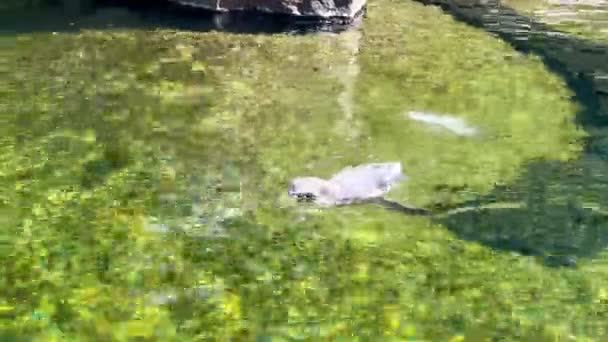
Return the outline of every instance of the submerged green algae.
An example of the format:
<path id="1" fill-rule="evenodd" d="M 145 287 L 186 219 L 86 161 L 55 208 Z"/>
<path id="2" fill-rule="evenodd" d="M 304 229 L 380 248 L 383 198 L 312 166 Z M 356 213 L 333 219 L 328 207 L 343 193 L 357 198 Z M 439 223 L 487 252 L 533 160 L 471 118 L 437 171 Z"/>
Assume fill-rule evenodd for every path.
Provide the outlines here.
<path id="1" fill-rule="evenodd" d="M 539 22 L 551 25 L 554 28 L 576 37 L 593 41 L 603 44 L 608 43 L 608 30 L 607 26 L 608 16 L 608 7 L 605 2 L 599 1 L 584 1 L 559 3 L 554 1 L 538 0 L 511 0 L 504 2 L 504 5 L 509 6 L 515 9 L 523 15 L 529 16 Z"/>
<path id="2" fill-rule="evenodd" d="M 388 159 L 401 160 L 413 181 L 392 194 L 396 199 L 424 205 L 439 201 L 455 203 L 490 193 L 495 183 L 512 183 L 532 159 L 565 160 L 577 156 L 580 133 L 571 122 L 576 110 L 563 83 L 534 58 L 517 54 L 488 35 L 456 23 L 436 9 L 408 3 L 374 1 L 361 35 L 269 36 L 184 32 L 90 31 L 72 35 L 35 35 L 19 37 L 15 69 L 9 81 L 7 130 L 1 147 L 0 190 L 8 248 L 2 248 L 0 313 L 10 319 L 3 327 L 7 336 L 31 336 L 42 340 L 135 339 L 173 341 L 213 339 L 347 339 L 480 340 L 492 337 L 536 340 L 605 339 L 601 324 L 605 321 L 608 278 L 602 257 L 578 270 L 551 270 L 525 257 L 462 240 L 439 221 L 408 217 L 370 207 L 341 208 L 312 215 L 283 200 L 288 177 L 302 174 L 329 175 L 346 164 Z M 228 238 L 200 237 L 185 218 L 195 213 L 234 207 L 226 174 L 232 172 L 240 179 L 229 186 L 240 191 L 240 213 L 223 222 Z M 407 110 L 424 110 L 457 115 L 480 128 L 481 136 L 468 138 L 433 131 L 402 116 Z M 161 307 L 146 301 L 151 292 L 198 287 L 209 289 L 208 294 Z M 158 234 L 145 230 L 151 216 L 163 222 L 182 222 L 185 232 Z M 469 191 L 444 193 L 436 189 L 461 187 Z M 201 203 L 193 203 L 192 194 L 203 198 Z"/>

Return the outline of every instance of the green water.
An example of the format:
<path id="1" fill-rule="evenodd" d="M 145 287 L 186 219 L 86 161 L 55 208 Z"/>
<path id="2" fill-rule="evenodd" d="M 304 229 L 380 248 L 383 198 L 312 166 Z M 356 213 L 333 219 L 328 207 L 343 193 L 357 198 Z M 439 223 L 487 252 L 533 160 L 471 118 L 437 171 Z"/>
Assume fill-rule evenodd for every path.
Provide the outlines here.
<path id="1" fill-rule="evenodd" d="M 456 21 L 437 8 L 406 1 L 373 0 L 362 28 L 341 34 L 271 35 L 189 31 L 166 28 L 109 28 L 51 32 L 43 30 L 0 35 L 3 84 L 0 88 L 1 133 L 0 138 L 0 315 L 3 340 L 72 341 L 310 340 L 415 341 L 602 341 L 608 337 L 608 219 L 603 213 L 608 200 L 608 146 L 600 121 L 577 125 L 587 105 L 572 98 L 578 92 L 534 54 L 523 54 L 491 34 Z M 433 218 L 411 217 L 371 206 L 316 210 L 300 206 L 286 197 L 288 179 L 301 175 L 329 176 L 348 164 L 400 160 L 411 180 L 390 192 L 390 199 L 424 207 L 482 207 Z M 456 115 L 480 130 L 472 137 L 457 136 L 408 119 L 407 111 L 426 111 Z"/>

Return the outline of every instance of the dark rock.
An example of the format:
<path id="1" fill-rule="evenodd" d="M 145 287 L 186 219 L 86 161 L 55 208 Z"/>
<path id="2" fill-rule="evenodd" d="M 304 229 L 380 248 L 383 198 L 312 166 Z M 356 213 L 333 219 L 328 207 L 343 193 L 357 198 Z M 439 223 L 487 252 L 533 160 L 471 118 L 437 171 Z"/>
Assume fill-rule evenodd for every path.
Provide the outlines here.
<path id="1" fill-rule="evenodd" d="M 363 12 L 367 0 L 169 0 L 177 4 L 219 12 L 232 12 L 236 11 L 259 12 L 288 15 L 298 17 L 305 17 L 311 19 L 347 22 L 352 21 Z"/>

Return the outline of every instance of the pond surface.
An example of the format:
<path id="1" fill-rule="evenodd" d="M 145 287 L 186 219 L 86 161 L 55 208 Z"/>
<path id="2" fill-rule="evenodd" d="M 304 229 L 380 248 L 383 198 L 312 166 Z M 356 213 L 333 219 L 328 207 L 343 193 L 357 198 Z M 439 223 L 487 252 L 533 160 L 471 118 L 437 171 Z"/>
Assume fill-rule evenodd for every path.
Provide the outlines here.
<path id="1" fill-rule="evenodd" d="M 602 3 L 583 6 L 526 1 L 480 5 L 446 3 L 430 6 L 411 1 L 372 0 L 361 26 L 339 33 L 268 33 L 286 27 L 268 20 L 246 25 L 155 7 L 70 3 L 79 6 L 18 8 L 6 4 L 0 15 L 0 112 L 2 116 L 0 142 L 0 312 L 3 340 L 78 341 L 302 340 L 525 341 L 600 341 L 608 339 L 608 62 L 608 12 Z M 399 160 L 410 180 L 390 191 L 388 199 L 437 211 L 433 217 L 408 216 L 371 205 L 321 209 L 297 203 L 286 196 L 290 178 L 306 175 L 329 177 L 347 165 Z M 570 13 L 567 21 L 554 20 L 554 11 Z"/>

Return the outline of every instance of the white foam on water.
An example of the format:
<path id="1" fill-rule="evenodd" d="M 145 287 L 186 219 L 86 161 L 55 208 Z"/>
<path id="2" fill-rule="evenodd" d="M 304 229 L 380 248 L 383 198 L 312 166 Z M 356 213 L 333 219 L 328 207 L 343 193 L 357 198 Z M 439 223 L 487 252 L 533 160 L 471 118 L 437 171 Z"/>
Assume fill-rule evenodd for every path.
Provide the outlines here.
<path id="1" fill-rule="evenodd" d="M 451 115 L 443 115 L 427 112 L 410 111 L 407 114 L 410 119 L 430 125 L 448 130 L 457 135 L 464 136 L 472 136 L 478 133 L 478 129 L 470 126 L 462 119 Z"/>

